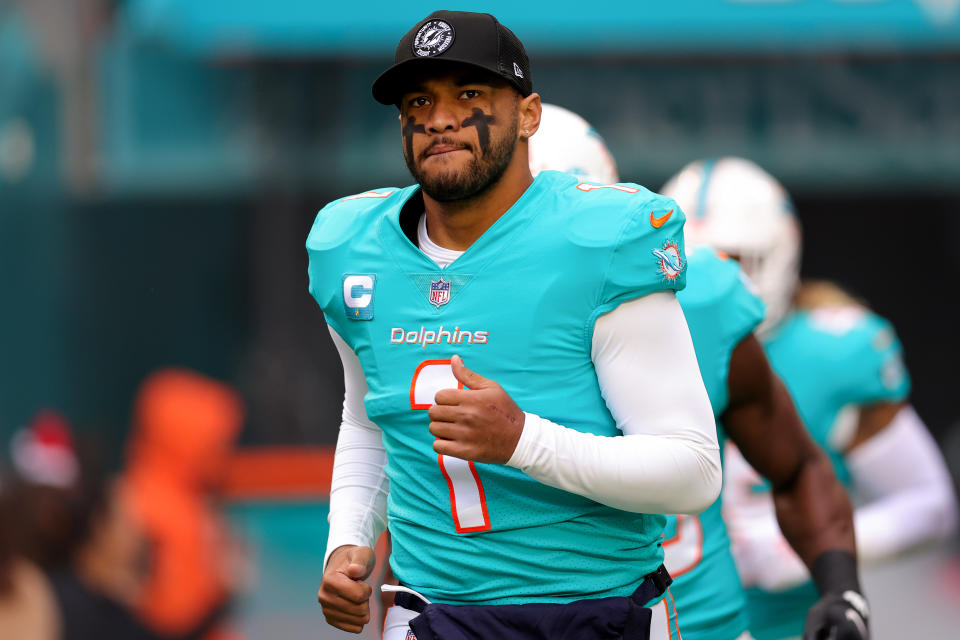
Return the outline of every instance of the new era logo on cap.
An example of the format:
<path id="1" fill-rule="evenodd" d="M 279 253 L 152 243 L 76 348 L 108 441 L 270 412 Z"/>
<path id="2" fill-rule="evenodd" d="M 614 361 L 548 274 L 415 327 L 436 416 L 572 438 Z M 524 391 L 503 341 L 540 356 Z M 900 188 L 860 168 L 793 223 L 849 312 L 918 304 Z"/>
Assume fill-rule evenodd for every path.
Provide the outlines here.
<path id="1" fill-rule="evenodd" d="M 522 78 L 525 76 L 524 75 L 521 69 L 518 64 L 514 61 L 513 65 L 514 75 L 517 77 Z"/>

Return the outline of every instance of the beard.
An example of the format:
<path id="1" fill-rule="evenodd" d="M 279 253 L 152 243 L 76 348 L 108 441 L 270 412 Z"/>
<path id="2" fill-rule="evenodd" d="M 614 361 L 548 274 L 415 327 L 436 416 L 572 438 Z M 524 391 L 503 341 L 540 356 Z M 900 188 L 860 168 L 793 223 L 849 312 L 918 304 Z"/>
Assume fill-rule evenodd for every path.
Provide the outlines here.
<path id="1" fill-rule="evenodd" d="M 474 197 L 488 189 L 500 179 L 511 162 L 516 147 L 518 124 L 518 119 L 515 117 L 502 136 L 492 141 L 486 148 L 482 149 L 479 156 L 475 155 L 465 167 L 438 171 L 431 176 L 420 170 L 417 162 L 422 162 L 429 147 L 422 152 L 415 161 L 404 151 L 404 158 L 409 171 L 425 193 L 438 202 L 452 202 L 464 200 Z M 471 149 L 477 148 L 471 145 Z"/>

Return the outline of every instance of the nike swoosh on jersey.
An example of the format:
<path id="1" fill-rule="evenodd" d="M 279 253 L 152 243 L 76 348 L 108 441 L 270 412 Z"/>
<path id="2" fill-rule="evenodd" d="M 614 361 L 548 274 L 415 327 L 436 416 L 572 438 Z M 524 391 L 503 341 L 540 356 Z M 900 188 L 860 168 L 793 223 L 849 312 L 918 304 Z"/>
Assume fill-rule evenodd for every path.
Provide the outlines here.
<path id="1" fill-rule="evenodd" d="M 653 212 L 650 213 L 650 221 L 652 226 L 657 229 L 661 228 L 669 219 L 672 215 L 674 209 L 672 209 L 663 216 L 658 218 L 654 216 Z"/>

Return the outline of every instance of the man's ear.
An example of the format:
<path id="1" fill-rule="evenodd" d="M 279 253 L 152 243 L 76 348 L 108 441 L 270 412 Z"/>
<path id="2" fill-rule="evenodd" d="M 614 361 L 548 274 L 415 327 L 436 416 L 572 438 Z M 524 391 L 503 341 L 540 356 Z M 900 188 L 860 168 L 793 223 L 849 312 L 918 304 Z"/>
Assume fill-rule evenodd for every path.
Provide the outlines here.
<path id="1" fill-rule="evenodd" d="M 536 93 L 532 93 L 528 96 L 519 100 L 518 107 L 518 133 L 520 138 L 525 140 L 530 138 L 538 130 L 540 123 L 542 109 L 540 96 Z"/>

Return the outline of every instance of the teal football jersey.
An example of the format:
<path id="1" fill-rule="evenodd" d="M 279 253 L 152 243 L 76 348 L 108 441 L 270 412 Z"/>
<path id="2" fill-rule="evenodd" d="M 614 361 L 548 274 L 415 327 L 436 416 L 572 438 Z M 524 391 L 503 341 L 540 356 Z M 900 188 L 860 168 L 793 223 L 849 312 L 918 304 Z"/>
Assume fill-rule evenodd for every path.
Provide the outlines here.
<path id="1" fill-rule="evenodd" d="M 392 536 L 391 566 L 399 581 L 433 601 L 455 604 L 563 603 L 583 598 L 627 595 L 663 560 L 660 542 L 665 516 L 628 513 L 537 482 L 518 470 L 502 465 L 471 463 L 434 453 L 427 412 L 437 390 L 458 386 L 448 362 L 457 353 L 472 370 L 501 384 L 521 408 L 573 429 L 610 437 L 620 433 L 602 398 L 590 354 L 595 319 L 625 301 L 657 291 L 683 289 L 686 263 L 682 233 L 684 216 L 674 202 L 636 185 L 592 186 L 558 172 L 542 172 L 517 202 L 453 263 L 441 269 L 415 246 L 401 228 L 400 217 L 416 219 L 424 209 L 417 187 L 379 190 L 335 201 L 321 211 L 308 238 L 310 289 L 330 325 L 358 355 L 369 389 L 364 401 L 368 417 L 381 428 L 387 456 L 389 530 Z"/>
<path id="2" fill-rule="evenodd" d="M 729 546 L 729 538 L 721 514 L 721 499 L 719 498 L 699 516 L 669 516 L 664 535 L 665 564 L 675 580 L 671 589 L 679 614 L 684 640 L 733 640 L 748 628 L 746 601 Z M 727 381 L 731 354 L 736 347 L 764 318 L 764 304 L 752 291 L 752 287 L 735 261 L 721 257 L 710 248 L 688 247 L 687 287 L 677 294 L 688 323 L 701 372 L 717 421 L 718 438 L 722 449 L 725 438 L 719 418 L 728 405 Z"/>
<path id="3" fill-rule="evenodd" d="M 765 346 L 769 360 L 790 391 L 800 415 L 814 439 L 828 453 L 840 482 L 849 487 L 851 477 L 842 454 L 857 428 L 855 407 L 878 402 L 897 402 L 906 398 L 910 388 L 910 380 L 902 361 L 902 348 L 889 322 L 861 307 L 851 306 L 796 311 L 787 316 L 768 339 Z M 769 592 L 755 588 L 747 590 L 752 632 L 758 640 L 775 640 L 801 635 L 808 609 L 820 597 L 811 581 L 795 588 L 779 592 Z M 756 492 L 768 492 L 768 486 L 757 486 Z"/>

